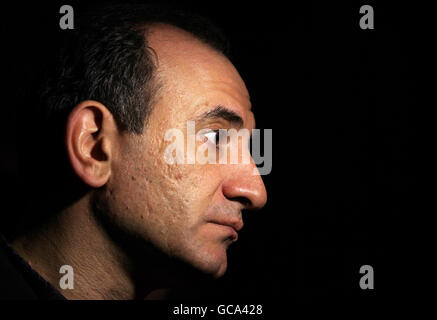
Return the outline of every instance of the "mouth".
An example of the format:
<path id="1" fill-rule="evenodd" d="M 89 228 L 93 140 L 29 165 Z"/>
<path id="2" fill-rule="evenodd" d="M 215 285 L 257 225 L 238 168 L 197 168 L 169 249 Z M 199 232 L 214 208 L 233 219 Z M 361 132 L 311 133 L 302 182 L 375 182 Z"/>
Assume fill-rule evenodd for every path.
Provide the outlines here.
<path id="1" fill-rule="evenodd" d="M 244 224 L 242 220 L 213 220 L 207 222 L 212 223 L 219 226 L 223 229 L 229 234 L 227 238 L 231 240 L 232 242 L 236 242 L 238 239 L 238 232 L 243 228 Z"/>

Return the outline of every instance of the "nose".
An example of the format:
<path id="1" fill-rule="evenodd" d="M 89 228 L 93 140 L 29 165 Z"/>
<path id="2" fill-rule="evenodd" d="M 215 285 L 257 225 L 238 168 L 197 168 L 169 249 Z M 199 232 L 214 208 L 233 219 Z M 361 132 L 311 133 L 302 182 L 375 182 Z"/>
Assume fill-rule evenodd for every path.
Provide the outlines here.
<path id="1" fill-rule="evenodd" d="M 229 173 L 222 186 L 222 191 L 225 197 L 233 201 L 238 201 L 243 205 L 243 209 L 254 210 L 260 209 L 267 203 L 267 194 L 265 186 L 261 177 L 259 174 L 254 174 L 255 165 L 252 160 L 250 164 L 240 165 L 236 165 Z"/>

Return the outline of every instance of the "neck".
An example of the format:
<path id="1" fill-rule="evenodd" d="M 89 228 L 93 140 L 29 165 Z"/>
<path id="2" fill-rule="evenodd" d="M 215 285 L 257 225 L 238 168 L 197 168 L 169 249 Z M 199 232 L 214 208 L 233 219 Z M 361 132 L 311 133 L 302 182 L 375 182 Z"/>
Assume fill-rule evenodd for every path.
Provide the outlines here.
<path id="1" fill-rule="evenodd" d="M 22 258 L 28 262 L 32 267 L 36 271 L 56 288 L 68 299 L 137 299 L 140 292 L 143 299 L 155 289 L 163 288 L 156 280 L 158 275 L 153 274 L 153 270 L 142 270 L 141 283 L 142 288 L 138 288 L 138 282 L 135 278 L 132 259 L 116 244 L 96 218 L 89 205 L 91 196 L 87 195 L 70 207 L 62 211 L 49 223 L 37 232 L 19 238 L 13 242 L 12 246 Z M 62 276 L 59 269 L 64 265 L 72 266 L 74 273 L 74 289 L 61 289 L 59 282 Z M 150 279 L 154 286 L 144 286 Z"/>

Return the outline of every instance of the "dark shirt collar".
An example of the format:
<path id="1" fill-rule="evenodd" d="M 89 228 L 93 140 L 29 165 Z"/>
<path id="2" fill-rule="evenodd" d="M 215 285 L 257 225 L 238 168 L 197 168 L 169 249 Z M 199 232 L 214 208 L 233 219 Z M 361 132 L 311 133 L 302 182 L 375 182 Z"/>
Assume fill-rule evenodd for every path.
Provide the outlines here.
<path id="1" fill-rule="evenodd" d="M 66 300 L 66 298 L 54 287 L 33 269 L 31 267 L 22 257 L 18 255 L 14 249 L 10 246 L 6 242 L 2 235 L 0 235 L 0 245 L 4 248 L 7 255 L 12 264 L 16 267 L 17 272 L 21 273 L 23 277 L 35 293 L 39 299 L 44 300 Z"/>

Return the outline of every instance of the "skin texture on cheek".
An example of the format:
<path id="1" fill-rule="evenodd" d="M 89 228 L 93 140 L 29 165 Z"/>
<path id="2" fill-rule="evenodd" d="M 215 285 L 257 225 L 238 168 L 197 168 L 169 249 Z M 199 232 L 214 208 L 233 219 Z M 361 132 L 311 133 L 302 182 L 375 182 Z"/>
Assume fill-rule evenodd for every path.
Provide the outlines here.
<path id="1" fill-rule="evenodd" d="M 195 189 L 201 184 L 201 177 L 193 170 L 193 166 L 168 165 L 164 160 L 163 154 L 165 146 L 163 139 L 155 138 L 160 135 L 150 129 L 143 136 L 129 137 L 124 145 L 122 160 L 118 162 L 114 170 L 115 175 L 113 179 L 113 194 L 117 194 L 117 198 L 111 198 L 115 202 L 110 205 L 118 212 L 119 223 L 131 232 L 149 241 L 170 256 L 187 259 L 194 243 L 201 214 L 209 201 L 199 201 L 199 198 L 203 193 Z"/>
<path id="2" fill-rule="evenodd" d="M 149 242 L 169 256 L 182 260 L 207 273 L 219 276 L 226 270 L 226 250 L 229 244 L 224 241 L 211 225 L 205 226 L 205 213 L 213 201 L 219 187 L 220 181 L 219 177 L 213 174 L 210 166 L 184 165 L 171 165 L 166 163 L 163 156 L 166 145 L 161 130 L 154 130 L 153 124 L 142 136 L 129 136 L 123 144 L 120 160 L 114 164 L 114 175 L 111 180 L 110 187 L 111 193 L 108 197 L 109 207 L 113 208 L 111 212 L 120 228 Z"/>

